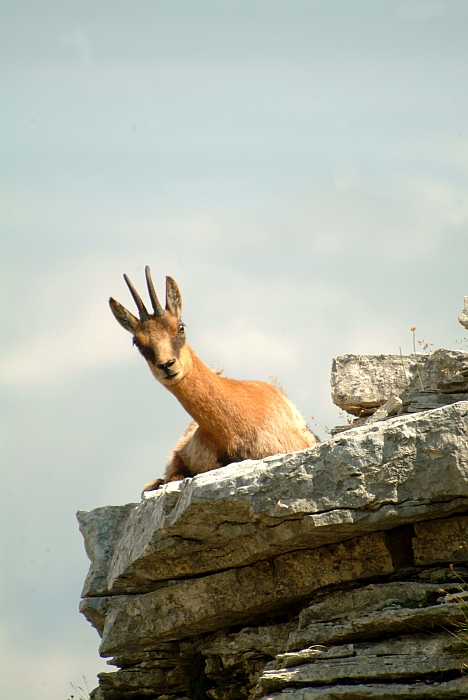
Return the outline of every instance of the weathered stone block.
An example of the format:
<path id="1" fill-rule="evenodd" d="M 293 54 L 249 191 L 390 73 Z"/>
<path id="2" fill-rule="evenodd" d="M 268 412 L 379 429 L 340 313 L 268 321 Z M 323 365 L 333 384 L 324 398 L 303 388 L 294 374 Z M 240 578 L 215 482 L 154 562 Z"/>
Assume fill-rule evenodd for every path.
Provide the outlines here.
<path id="1" fill-rule="evenodd" d="M 440 351 L 418 359 L 416 372 L 405 372 L 408 385 L 399 399 L 391 400 L 371 424 L 361 426 L 302 452 L 233 465 L 164 487 L 138 504 L 100 509 L 78 515 L 91 565 L 80 608 L 102 636 L 101 653 L 121 668 L 117 672 L 100 674 L 100 688 L 91 694 L 97 700 L 183 700 L 204 688 L 211 700 L 385 700 L 468 699 L 468 683 L 461 670 L 464 659 L 453 646 L 458 642 L 449 632 L 463 621 L 468 592 L 463 590 L 464 567 L 450 568 L 448 564 L 468 564 L 468 402 L 458 402 L 468 377 L 462 354 Z M 390 412 L 427 409 L 432 402 L 443 408 L 388 419 Z"/>
<path id="2" fill-rule="evenodd" d="M 78 511 L 77 515 L 80 531 L 84 539 L 86 553 L 91 561 L 91 565 L 82 590 L 82 597 L 100 595 L 107 590 L 107 573 L 109 562 L 130 513 L 137 504 L 130 503 L 122 506 L 105 506 L 88 512 L 84 511 Z"/>
<path id="3" fill-rule="evenodd" d="M 333 402 L 347 412 L 357 416 L 371 415 L 393 396 L 402 398 L 403 408 L 413 405 L 412 411 L 429 410 L 461 400 L 466 400 L 466 396 L 450 396 L 450 394 L 468 393 L 467 377 L 462 374 L 468 367 L 468 352 L 440 349 L 428 354 L 359 356 L 355 355 L 345 355 L 333 359 L 331 382 Z"/>
<path id="4" fill-rule="evenodd" d="M 378 530 L 468 511 L 468 403 L 462 402 L 412 416 L 403 415 L 344 433 L 313 448 L 288 455 L 277 455 L 258 462 L 247 461 L 167 485 L 136 506 L 131 506 L 114 552 L 110 541 L 103 547 L 98 546 L 103 525 L 88 527 L 93 520 L 81 515 L 80 520 L 93 561 L 92 569 L 99 572 L 88 587 L 95 594 L 151 591 L 163 582 L 247 565 L 302 548 L 314 548 Z M 103 508 L 92 512 L 111 529 L 111 521 Z"/>
<path id="5" fill-rule="evenodd" d="M 213 640 L 208 640 L 207 643 L 201 646 L 201 650 L 202 654 L 208 657 L 213 656 L 221 656 L 224 658 L 236 659 L 238 657 L 247 653 L 256 652 L 262 655 L 274 657 L 279 653 L 280 649 L 285 643 L 292 629 L 296 626 L 296 622 L 289 622 L 280 624 L 266 625 L 262 627 L 248 627 L 236 633 L 219 635 Z"/>
<path id="6" fill-rule="evenodd" d="M 460 670 L 460 660 L 452 652 L 454 642 L 452 637 L 446 633 L 435 635 L 418 634 L 370 644 L 354 645 L 354 656 L 331 659 L 318 659 L 312 663 L 304 664 L 294 668 L 274 669 L 267 668 L 259 680 L 259 686 L 265 691 L 270 692 L 300 685 L 317 686 L 343 682 L 377 682 L 440 679 L 442 673 Z"/>
<path id="7" fill-rule="evenodd" d="M 325 601 L 305 608 L 300 614 L 297 630 L 291 632 L 286 646 L 290 650 L 297 650 L 309 645 L 329 645 L 375 638 L 381 635 L 409 633 L 415 630 L 430 630 L 440 627 L 446 627 L 463 619 L 457 600 L 446 596 L 439 585 L 435 584 L 412 582 L 395 582 L 386 584 L 374 584 L 349 592 L 332 593 Z M 458 583 L 444 586 L 444 591 L 457 591 L 461 588 Z"/>
<path id="8" fill-rule="evenodd" d="M 459 314 L 458 319 L 461 325 L 468 329 L 468 296 L 464 296 L 464 307 L 463 311 Z"/>
<path id="9" fill-rule="evenodd" d="M 468 516 L 460 516 L 436 522 L 415 523 L 415 536 L 413 540 L 413 545 L 415 564 L 420 565 L 431 565 L 442 562 L 459 563 L 468 563 Z"/>
<path id="10" fill-rule="evenodd" d="M 264 695 L 260 700 L 466 700 L 468 696 L 468 676 L 445 682 L 421 681 L 409 684 L 405 683 L 391 683 L 379 684 L 372 683 L 345 685 L 335 685 L 328 687 L 287 688 L 283 692 Z"/>
<path id="11" fill-rule="evenodd" d="M 270 562 L 264 562 L 182 582 L 150 593 L 121 597 L 115 603 L 111 597 L 104 627 L 100 652 L 104 657 L 118 653 L 148 649 L 160 641 L 174 639 L 212 631 L 228 625 L 245 623 L 259 618 L 262 614 L 281 609 L 312 594 L 325 586 L 390 574 L 395 568 L 385 535 L 381 532 L 314 550 L 304 550 L 281 556 Z"/>
<path id="12" fill-rule="evenodd" d="M 331 374 L 331 386 L 332 402 L 347 412 L 359 416 L 372 414 L 377 408 L 381 406 L 393 395 L 398 396 L 408 384 L 415 366 L 419 359 L 419 355 L 404 356 L 396 355 L 356 355 L 348 354 L 333 358 Z"/>
<path id="13" fill-rule="evenodd" d="M 144 695 L 146 690 L 149 697 L 155 697 L 155 693 L 161 694 L 173 693 L 179 691 L 185 692 L 183 668 L 176 668 L 166 662 L 145 662 L 135 667 L 112 673 L 100 673 L 99 678 L 104 697 L 115 697 L 116 693 L 109 692 L 117 690 L 125 697 L 134 694 Z"/>

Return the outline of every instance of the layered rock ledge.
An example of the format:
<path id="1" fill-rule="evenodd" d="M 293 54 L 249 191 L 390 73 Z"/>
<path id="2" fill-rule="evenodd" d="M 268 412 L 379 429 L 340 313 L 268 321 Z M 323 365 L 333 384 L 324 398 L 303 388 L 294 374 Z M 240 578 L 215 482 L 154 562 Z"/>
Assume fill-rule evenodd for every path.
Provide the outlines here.
<path id="1" fill-rule="evenodd" d="M 91 562 L 80 608 L 102 637 L 100 653 L 120 670 L 100 675 L 100 685 L 91 696 L 97 700 L 174 700 L 184 698 L 291 700 L 468 698 L 468 678 L 462 674 L 463 650 L 452 633 L 464 618 L 468 564 L 468 401 L 451 401 L 439 408 L 404 413 L 352 428 L 305 451 L 240 463 L 167 485 L 136 504 L 100 508 L 77 516 Z"/>

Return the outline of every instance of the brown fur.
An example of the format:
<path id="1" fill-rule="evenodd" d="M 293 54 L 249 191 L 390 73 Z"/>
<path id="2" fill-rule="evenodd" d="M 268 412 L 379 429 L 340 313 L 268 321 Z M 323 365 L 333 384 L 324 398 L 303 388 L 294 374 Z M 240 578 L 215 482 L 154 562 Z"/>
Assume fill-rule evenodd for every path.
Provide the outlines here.
<path id="1" fill-rule="evenodd" d="M 181 316 L 182 301 L 178 287 L 172 278 L 167 278 L 165 312 L 152 295 L 154 314 L 149 315 L 140 298 L 126 277 L 127 282 L 140 310 L 139 320 L 113 299 L 109 299 L 111 309 L 119 323 L 134 336 L 134 343 L 145 358 L 152 373 L 179 401 L 193 419 L 170 454 L 164 480 L 158 479 L 145 485 L 144 491 L 158 488 L 161 484 L 182 479 L 246 459 L 259 459 L 275 454 L 296 451 L 315 445 L 319 440 L 308 428 L 303 417 L 278 386 L 258 381 L 242 381 L 227 378 L 207 367 L 187 344 Z M 146 271 L 149 291 L 155 296 L 148 267 Z"/>

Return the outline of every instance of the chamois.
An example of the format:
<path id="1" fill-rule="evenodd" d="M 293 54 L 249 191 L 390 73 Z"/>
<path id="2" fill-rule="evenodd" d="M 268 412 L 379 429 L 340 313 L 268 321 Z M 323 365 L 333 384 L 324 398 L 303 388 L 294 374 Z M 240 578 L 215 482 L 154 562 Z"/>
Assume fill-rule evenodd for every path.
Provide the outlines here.
<path id="1" fill-rule="evenodd" d="M 206 366 L 186 342 L 184 324 L 181 319 L 182 301 L 178 286 L 170 276 L 166 277 L 166 308 L 162 308 L 154 289 L 149 267 L 145 267 L 146 281 L 154 313 L 150 314 L 128 277 L 124 278 L 139 311 L 139 320 L 113 298 L 109 299 L 111 310 L 122 327 L 133 335 L 133 342 L 145 359 L 153 376 L 175 396 L 193 419 L 170 454 L 164 479 L 157 479 L 145 485 L 143 492 L 157 489 L 164 483 L 176 481 L 247 459 L 259 459 L 275 454 L 301 450 L 316 444 L 320 440 L 308 428 L 302 415 L 280 389 L 270 384 L 259 381 L 236 380 L 225 377 Z"/>

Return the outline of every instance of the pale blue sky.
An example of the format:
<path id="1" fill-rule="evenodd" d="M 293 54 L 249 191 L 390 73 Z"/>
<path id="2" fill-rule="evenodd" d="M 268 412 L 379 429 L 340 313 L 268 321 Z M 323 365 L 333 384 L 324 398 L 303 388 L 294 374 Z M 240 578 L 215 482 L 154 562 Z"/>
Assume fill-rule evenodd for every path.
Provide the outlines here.
<path id="1" fill-rule="evenodd" d="M 4 609 L 2 619 L 3 691 L 10 700 L 66 700 L 72 683 L 95 685 L 95 673 L 107 666 L 97 655 L 98 635 L 77 612 L 80 591 L 88 566 L 74 516 L 76 510 L 138 500 L 142 484 L 162 474 L 166 456 L 188 419 L 183 410 L 155 380 L 106 306 L 109 295 L 133 307 L 121 273 L 127 272 L 142 291 L 144 264 L 149 264 L 160 295 L 166 273 L 181 285 L 189 342 L 205 361 L 238 378 L 278 378 L 305 416 L 330 426 L 340 421 L 328 395 L 331 358 L 342 353 L 410 352 L 412 324 L 420 340 L 452 348 L 465 335 L 456 318 L 468 293 L 467 162 L 467 52 L 468 6 L 465 1 L 193 0 L 26 2 L 2 2 L 2 146 L 4 326 L 2 370 L 6 455 L 3 479 Z"/>

